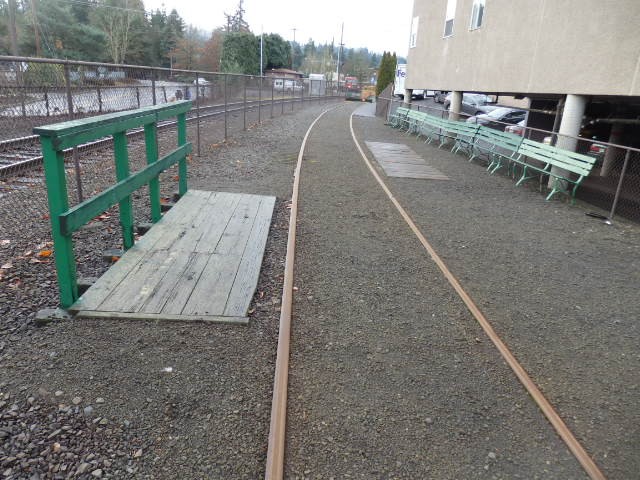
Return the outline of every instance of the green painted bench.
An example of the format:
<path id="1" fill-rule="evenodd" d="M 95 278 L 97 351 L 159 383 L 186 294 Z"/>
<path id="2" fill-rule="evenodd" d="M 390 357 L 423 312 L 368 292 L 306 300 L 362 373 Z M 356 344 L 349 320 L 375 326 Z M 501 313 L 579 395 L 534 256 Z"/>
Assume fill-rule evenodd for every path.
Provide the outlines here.
<path id="1" fill-rule="evenodd" d="M 431 141 L 437 139 L 441 145 L 444 143 L 442 139 L 447 133 L 448 120 L 432 115 L 427 114 L 421 126 L 421 134 L 425 134 L 426 138 L 425 143 L 431 143 Z"/>
<path id="2" fill-rule="evenodd" d="M 462 150 L 467 151 L 469 154 L 473 145 L 474 139 L 480 126 L 476 124 L 452 120 L 447 120 L 447 130 L 450 136 L 454 141 L 451 152 L 456 153 Z"/>
<path id="3" fill-rule="evenodd" d="M 410 134 L 414 133 L 420 136 L 420 128 L 425 119 L 427 114 L 423 112 L 416 110 L 409 110 L 409 111 L 406 117 L 406 132 Z"/>
<path id="4" fill-rule="evenodd" d="M 588 176 L 595 163 L 596 158 L 530 140 L 524 138 L 518 150 L 518 156 L 512 159 L 514 163 L 523 167 L 522 175 L 515 185 L 519 185 L 528 179 L 533 178 L 539 174 L 552 176 L 553 180 L 552 189 L 546 198 L 548 200 L 557 193 L 563 193 L 569 196 L 574 202 L 576 190 L 586 176 Z"/>
<path id="5" fill-rule="evenodd" d="M 473 143 L 471 151 L 470 162 L 481 155 L 486 154 L 488 158 L 489 162 L 487 170 L 493 173 L 502 167 L 504 160 L 510 161 L 518 155 L 518 151 L 524 137 L 507 132 L 501 131 L 484 126 L 480 126 Z"/>
<path id="6" fill-rule="evenodd" d="M 389 118 L 391 128 L 399 128 L 403 127 L 406 121 L 406 118 L 410 110 L 404 107 L 398 107 L 395 112 L 391 114 Z"/>

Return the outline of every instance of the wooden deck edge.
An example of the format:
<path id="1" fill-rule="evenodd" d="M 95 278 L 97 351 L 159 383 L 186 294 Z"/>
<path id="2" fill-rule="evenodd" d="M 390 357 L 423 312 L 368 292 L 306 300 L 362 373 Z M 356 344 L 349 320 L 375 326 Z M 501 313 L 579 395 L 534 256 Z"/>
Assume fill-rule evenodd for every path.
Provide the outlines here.
<path id="1" fill-rule="evenodd" d="M 117 312 L 101 311 L 79 310 L 74 313 L 76 317 L 91 319 L 121 319 L 132 320 L 155 321 L 186 322 L 195 322 L 223 324 L 244 325 L 249 325 L 249 318 L 245 316 L 197 315 L 159 314 L 128 312 Z"/>

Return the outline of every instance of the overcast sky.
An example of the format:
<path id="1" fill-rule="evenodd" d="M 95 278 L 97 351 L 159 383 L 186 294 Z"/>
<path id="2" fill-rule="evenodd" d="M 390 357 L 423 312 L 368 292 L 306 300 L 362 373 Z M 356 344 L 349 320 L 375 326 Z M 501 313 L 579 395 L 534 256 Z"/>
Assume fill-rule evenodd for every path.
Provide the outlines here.
<path id="1" fill-rule="evenodd" d="M 249 25 L 254 34 L 259 34 L 262 27 L 265 33 L 277 33 L 287 40 L 293 40 L 294 28 L 296 41 L 304 45 L 310 37 L 317 43 L 331 42 L 333 37 L 337 46 L 340 40 L 340 27 L 344 21 L 344 45 L 349 48 L 365 47 L 374 52 L 394 51 L 400 56 L 407 55 L 413 0 L 397 0 L 390 2 L 327 0 L 313 2 L 304 0 L 244 0 L 244 7 Z M 206 31 L 210 31 L 224 24 L 224 13 L 235 13 L 239 0 L 144 0 L 146 10 L 154 10 L 164 6 L 168 14 L 174 7 L 186 22 Z"/>

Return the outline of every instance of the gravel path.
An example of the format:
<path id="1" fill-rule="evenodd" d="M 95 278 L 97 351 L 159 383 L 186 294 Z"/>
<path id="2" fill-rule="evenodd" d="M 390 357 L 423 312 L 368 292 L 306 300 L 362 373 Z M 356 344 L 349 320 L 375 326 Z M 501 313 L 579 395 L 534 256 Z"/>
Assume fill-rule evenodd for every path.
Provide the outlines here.
<path id="1" fill-rule="evenodd" d="M 323 119 L 310 139 L 302 175 L 291 366 L 287 462 L 287 478 L 528 478 L 578 479 L 587 477 L 462 304 L 373 179 L 354 148 L 348 130 L 348 107 Z M 416 142 L 382 125 L 381 119 L 355 118 L 359 140 L 408 143 L 432 165 L 453 179 L 449 182 L 387 178 L 392 189 L 505 338 L 611 478 L 633 478 L 639 469 L 632 444 L 638 428 L 624 432 L 625 425 L 637 425 L 637 356 L 635 327 L 628 324 L 638 316 L 638 303 L 631 291 L 638 277 L 631 255 L 637 258 L 638 228 L 622 225 L 611 231 L 587 218 L 581 209 L 557 203 L 545 204 L 538 193 L 515 188 L 510 178 L 488 177 L 479 165 L 469 165 L 463 158 Z M 610 397 L 609 385 L 617 385 L 616 398 Z M 599 303 L 614 292 L 609 302 Z M 613 359 L 626 358 L 628 365 Z"/>
<path id="2" fill-rule="evenodd" d="M 326 106 L 317 103 L 265 122 L 242 133 L 242 117 L 232 118 L 230 141 L 221 144 L 219 121 L 203 131 L 203 155 L 190 160 L 190 188 L 275 195 L 278 199 L 256 295 L 252 304 L 250 326 L 242 327 L 171 323 L 78 320 L 59 322 L 37 329 L 32 318 L 39 308 L 56 305 L 56 283 L 49 257 L 37 257 L 35 253 L 50 246 L 37 247 L 43 233 L 40 227 L 0 247 L 0 256 L 13 262 L 0 283 L 0 312 L 3 316 L 0 333 L 0 479 L 90 478 L 191 479 L 237 478 L 254 479 L 263 477 L 285 252 L 293 169 L 299 146 L 309 124 Z M 76 252 L 81 273 L 99 273 L 107 267 L 98 260 L 103 249 L 119 244 L 117 215 L 110 215 L 79 234 Z M 135 205 L 142 221 L 147 207 L 143 191 Z M 166 195 L 175 187 L 169 172 L 163 184 Z M 30 263 L 33 258 L 44 263 Z"/>

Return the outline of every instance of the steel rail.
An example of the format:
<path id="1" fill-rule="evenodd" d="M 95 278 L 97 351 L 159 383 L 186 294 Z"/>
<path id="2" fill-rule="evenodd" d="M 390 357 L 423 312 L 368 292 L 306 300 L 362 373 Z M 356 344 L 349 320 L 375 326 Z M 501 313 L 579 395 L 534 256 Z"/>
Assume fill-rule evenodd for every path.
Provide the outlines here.
<path id="1" fill-rule="evenodd" d="M 24 168 L 34 168 L 40 165 L 44 159 L 41 155 L 0 167 L 0 178 L 2 178 Z M 12 148 L 12 143 L 17 144 L 21 142 L 35 142 L 40 138 L 36 135 L 27 136 L 0 141 L 0 147 Z M 80 145 L 77 147 L 79 151 L 95 148 L 112 141 L 110 137 Z M 208 113 L 200 114 L 200 120 L 222 115 L 225 113 L 223 109 Z M 158 124 L 158 129 L 161 130 L 175 125 L 177 121 L 166 121 Z M 248 110 L 255 110 L 259 105 L 259 101 L 253 100 L 247 102 Z M 129 138 L 143 132 L 143 129 L 135 129 L 126 133 Z M 223 108 L 222 103 L 201 107 L 205 109 L 210 109 Z M 234 113 L 243 110 L 245 106 L 228 109 L 226 113 Z M 295 101 L 290 98 L 284 98 L 277 101 L 285 103 Z M 191 116 L 186 119 L 188 123 L 197 120 L 197 116 Z M 242 105 L 244 102 L 235 102 L 228 105 Z M 262 100 L 261 105 L 270 104 L 270 101 Z M 69 153 L 72 149 L 66 149 L 63 153 Z M 311 97 L 314 99 L 323 97 Z"/>
<path id="2" fill-rule="evenodd" d="M 604 475 L 572 433 L 550 403 L 493 328 L 487 319 L 423 234 L 407 212 L 398 201 L 377 172 L 364 152 L 357 139 L 353 127 L 353 113 L 350 118 L 350 127 L 352 138 L 362 158 L 376 180 L 420 242 L 451 285 L 512 370 L 564 442 L 592 480 L 607 480 Z"/>
<path id="3" fill-rule="evenodd" d="M 310 125 L 304 137 L 300 148 L 294 175 L 286 255 L 284 271 L 284 280 L 275 368 L 273 393 L 266 466 L 265 480 L 279 480 L 283 479 L 286 424 L 288 373 L 292 306 L 295 251 L 296 227 L 300 178 L 302 162 L 307 141 L 314 126 L 326 113 L 341 106 L 337 105 L 322 112 Z"/>

